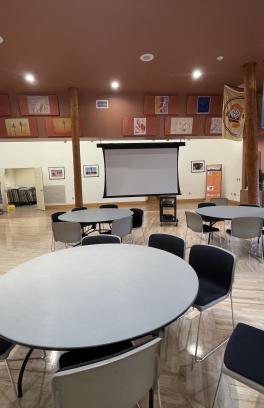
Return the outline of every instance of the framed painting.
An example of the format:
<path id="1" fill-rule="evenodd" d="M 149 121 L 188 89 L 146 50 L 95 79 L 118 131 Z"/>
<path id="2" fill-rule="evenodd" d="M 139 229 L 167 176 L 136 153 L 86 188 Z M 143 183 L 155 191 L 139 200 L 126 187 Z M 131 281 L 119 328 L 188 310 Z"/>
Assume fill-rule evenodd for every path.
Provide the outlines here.
<path id="1" fill-rule="evenodd" d="M 191 161 L 191 172 L 194 173 L 201 173 L 205 172 L 205 161 L 203 160 L 198 160 L 194 161 Z"/>
<path id="2" fill-rule="evenodd" d="M 50 167 L 48 168 L 49 174 L 49 179 L 52 180 L 65 179 L 65 168 L 63 167 Z"/>
<path id="3" fill-rule="evenodd" d="M 83 165 L 83 176 L 86 177 L 99 177 L 99 165 L 95 164 L 97 165 Z"/>
<path id="4" fill-rule="evenodd" d="M 21 115 L 29 116 L 34 115 L 38 116 L 51 115 L 51 116 L 55 115 L 55 116 L 59 115 L 59 110 L 58 99 L 56 95 L 18 95 L 18 99 Z"/>
<path id="5" fill-rule="evenodd" d="M 7 137 L 37 137 L 38 132 L 37 127 L 36 119 L 30 118 L 11 118 L 9 119 L 5 119 L 5 132 Z"/>
<path id="6" fill-rule="evenodd" d="M 51 137 L 71 137 L 72 133 L 71 122 L 71 118 L 67 117 L 59 117 L 55 118 L 46 118 L 46 127 L 47 135 Z"/>

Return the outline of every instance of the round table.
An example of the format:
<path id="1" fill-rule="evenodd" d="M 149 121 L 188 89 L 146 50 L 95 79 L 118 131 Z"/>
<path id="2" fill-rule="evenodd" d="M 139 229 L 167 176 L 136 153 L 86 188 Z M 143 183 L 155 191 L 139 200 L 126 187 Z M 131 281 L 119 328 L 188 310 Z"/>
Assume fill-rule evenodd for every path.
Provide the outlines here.
<path id="1" fill-rule="evenodd" d="M 264 218 L 264 208 L 253 207 L 241 206 L 210 206 L 206 207 L 203 207 L 196 210 L 196 212 L 202 216 L 208 217 L 212 219 L 225 220 L 231 220 L 235 218 L 244 217 L 255 217 Z"/>
<path id="2" fill-rule="evenodd" d="M 191 266 L 179 257 L 164 251 L 143 246 L 120 244 L 109 244 L 105 245 L 93 245 L 57 251 L 33 259 L 15 268 L 0 278 L 0 335 L 16 343 L 34 348 L 58 350 L 66 350 L 110 344 L 129 339 L 137 338 L 167 325 L 183 314 L 194 302 L 198 289 L 198 278 Z"/>
<path id="3" fill-rule="evenodd" d="M 91 209 L 75 211 L 68 212 L 59 216 L 59 220 L 64 221 L 68 221 L 82 223 L 89 223 L 93 224 L 100 223 L 105 223 L 131 216 L 134 214 L 131 210 L 125 209 L 102 208 L 102 209 L 98 208 L 96 209 Z"/>

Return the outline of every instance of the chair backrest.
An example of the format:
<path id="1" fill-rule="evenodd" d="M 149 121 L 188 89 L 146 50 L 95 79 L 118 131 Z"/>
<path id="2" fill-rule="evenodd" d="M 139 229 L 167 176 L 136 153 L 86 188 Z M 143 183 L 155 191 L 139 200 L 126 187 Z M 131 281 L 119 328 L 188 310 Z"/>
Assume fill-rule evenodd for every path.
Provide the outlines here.
<path id="1" fill-rule="evenodd" d="M 228 205 L 228 199 L 223 197 L 218 197 L 220 198 L 211 198 L 210 202 L 215 204 L 218 205 L 222 206 L 224 205 Z"/>
<path id="2" fill-rule="evenodd" d="M 102 244 L 108 244 L 117 243 L 117 244 L 121 243 L 120 239 L 118 236 L 102 234 L 101 235 L 87 236 L 82 239 L 81 245 L 83 246 L 87 245 Z"/>
<path id="3" fill-rule="evenodd" d="M 52 229 L 55 242 L 72 243 L 76 243 L 81 241 L 82 236 L 81 227 L 79 223 L 75 222 L 56 222 L 52 223 Z"/>
<path id="4" fill-rule="evenodd" d="M 239 204 L 239 206 L 251 207 L 255 207 L 259 208 L 261 206 L 257 204 Z"/>
<path id="5" fill-rule="evenodd" d="M 231 222 L 231 235 L 238 238 L 250 239 L 253 238 L 260 237 L 262 233 L 263 221 L 263 219 L 258 217 L 241 217 L 237 218 L 234 218 Z"/>
<path id="6" fill-rule="evenodd" d="M 184 241 L 182 238 L 172 235 L 167 234 L 163 234 L 157 233 L 158 234 L 153 234 L 149 236 L 149 239 L 148 246 L 151 247 L 163 250 L 171 253 L 182 258 L 184 258 L 184 245 L 185 247 Z"/>
<path id="7" fill-rule="evenodd" d="M 88 208 L 86 207 L 76 207 L 71 209 L 72 212 L 76 211 L 85 210 Z"/>
<path id="8" fill-rule="evenodd" d="M 199 279 L 204 279 L 209 283 L 211 282 L 225 289 L 228 294 L 232 288 L 233 281 L 234 277 L 234 273 L 236 261 L 236 256 L 232 253 L 228 251 L 221 248 L 210 245 L 195 245 L 191 247 L 189 258 L 189 262 L 195 271 Z"/>
<path id="9" fill-rule="evenodd" d="M 111 235 L 113 235 L 117 236 L 121 238 L 131 233 L 132 229 L 132 216 L 128 216 L 130 217 L 121 218 L 121 219 L 114 220 L 112 224 Z"/>
<path id="10" fill-rule="evenodd" d="M 195 232 L 202 233 L 203 229 L 203 224 L 202 217 L 198 214 L 193 212 L 187 211 L 185 213 L 186 217 L 186 221 L 187 227 L 194 231 Z"/>
<path id="11" fill-rule="evenodd" d="M 118 205 L 114 204 L 103 204 L 98 207 L 100 208 L 118 208 Z"/>
<path id="12" fill-rule="evenodd" d="M 52 214 L 51 213 L 51 218 L 52 222 L 64 222 L 62 221 L 58 218 L 58 217 L 63 214 L 65 214 L 65 212 L 57 212 Z"/>
<path id="13" fill-rule="evenodd" d="M 143 223 L 144 211 L 142 209 L 136 208 L 130 208 L 130 209 L 133 213 L 133 229 L 142 227 Z"/>
<path id="14" fill-rule="evenodd" d="M 55 408 L 85 408 L 89 407 L 104 408 L 129 408 L 133 407 L 147 394 L 150 389 L 154 389 L 158 380 L 159 369 L 160 337 L 124 353 L 99 362 L 84 366 L 57 372 L 52 379 L 52 386 Z"/>
<path id="15" fill-rule="evenodd" d="M 208 207 L 212 206 L 216 206 L 216 204 L 211 202 L 202 202 L 198 203 L 198 208 Z"/>

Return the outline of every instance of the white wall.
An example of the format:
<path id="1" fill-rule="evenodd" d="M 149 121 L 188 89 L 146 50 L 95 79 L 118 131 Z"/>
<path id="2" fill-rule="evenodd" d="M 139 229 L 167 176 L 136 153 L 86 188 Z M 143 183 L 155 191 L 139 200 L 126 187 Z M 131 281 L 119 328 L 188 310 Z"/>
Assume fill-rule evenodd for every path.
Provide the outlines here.
<path id="1" fill-rule="evenodd" d="M 191 161 L 198 160 L 205 160 L 206 164 L 223 164 L 223 195 L 231 199 L 235 199 L 239 200 L 239 192 L 241 187 L 242 159 L 242 143 L 220 139 L 197 139 L 186 141 L 186 146 L 180 148 L 179 159 L 179 170 L 180 184 L 182 195 L 180 198 L 201 198 L 205 196 L 205 173 L 191 173 Z M 72 145 L 70 141 L 27 141 L 23 142 L 0 142 L 0 168 L 16 168 L 43 167 L 44 186 L 51 185 L 64 185 L 66 190 L 66 201 L 70 204 L 74 202 L 73 170 L 72 157 Z M 94 203 L 103 201 L 104 177 L 104 167 L 102 151 L 96 147 L 97 142 L 81 141 L 81 159 L 82 165 L 88 165 L 99 164 L 99 177 L 83 178 L 83 193 L 84 203 Z M 61 167 L 65 167 L 65 180 L 49 180 L 48 171 L 48 167 Z M 117 201 L 125 201 L 144 200 L 144 198 L 125 199 Z"/>
<path id="2" fill-rule="evenodd" d="M 35 176 L 34 169 L 30 168 L 22 168 L 20 169 L 6 169 L 5 174 L 5 180 L 6 186 L 11 187 L 17 188 L 18 187 L 30 187 L 35 186 Z"/>

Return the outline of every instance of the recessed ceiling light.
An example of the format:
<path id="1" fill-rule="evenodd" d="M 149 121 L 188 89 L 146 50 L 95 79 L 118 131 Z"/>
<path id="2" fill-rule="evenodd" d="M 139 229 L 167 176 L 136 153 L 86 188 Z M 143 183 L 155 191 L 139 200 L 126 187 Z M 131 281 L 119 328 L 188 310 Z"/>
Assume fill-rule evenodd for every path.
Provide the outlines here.
<path id="1" fill-rule="evenodd" d="M 4 41 L 4 39 L 1 35 L 0 37 L 0 43 L 1 45 Z"/>
<path id="2" fill-rule="evenodd" d="M 120 86 L 120 85 L 119 81 L 115 80 L 114 79 L 111 83 L 111 87 L 112 89 L 117 90 Z"/>
<path id="3" fill-rule="evenodd" d="M 36 80 L 34 75 L 30 73 L 28 73 L 24 75 L 24 79 L 28 82 L 31 83 L 35 83 Z"/>
<path id="4" fill-rule="evenodd" d="M 219 62 L 223 61 L 224 57 L 224 56 L 221 55 L 216 58 L 218 62 Z"/>
<path id="5" fill-rule="evenodd" d="M 149 62 L 153 60 L 154 59 L 154 55 L 150 53 L 144 53 L 146 54 L 142 54 L 140 57 L 140 60 L 143 62 Z"/>
<path id="6" fill-rule="evenodd" d="M 194 70 L 193 70 L 192 74 L 192 78 L 195 79 L 199 79 L 203 74 L 201 70 L 200 69 L 196 69 Z"/>

